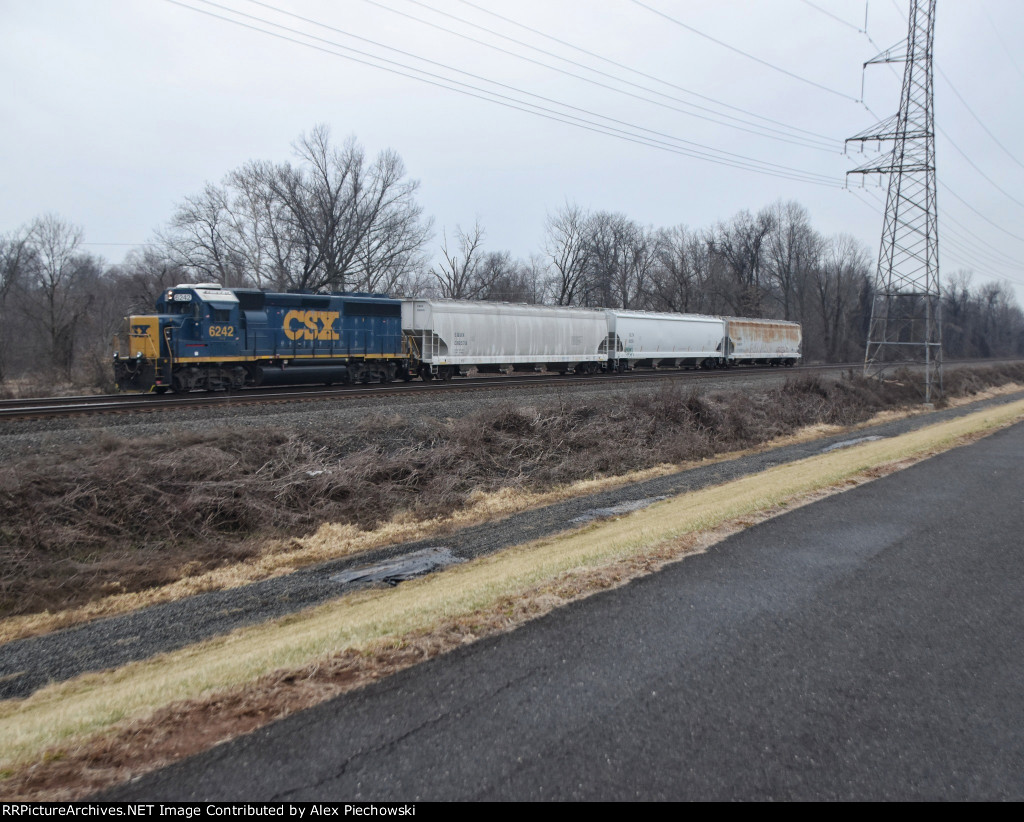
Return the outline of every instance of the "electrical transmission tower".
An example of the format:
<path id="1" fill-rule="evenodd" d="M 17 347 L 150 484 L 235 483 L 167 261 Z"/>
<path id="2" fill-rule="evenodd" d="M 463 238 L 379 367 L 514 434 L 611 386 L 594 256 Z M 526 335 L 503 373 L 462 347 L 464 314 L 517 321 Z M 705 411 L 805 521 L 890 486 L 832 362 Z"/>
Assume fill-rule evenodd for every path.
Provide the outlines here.
<path id="1" fill-rule="evenodd" d="M 911 0 L 907 43 L 888 50 L 864 64 L 905 63 L 899 113 L 846 141 L 851 142 L 892 141 L 893 151 L 852 170 L 848 174 L 888 174 L 888 189 L 871 316 L 865 354 L 865 372 L 877 373 L 896 362 L 923 361 L 925 366 L 925 403 L 942 392 L 941 308 L 938 252 L 933 93 L 933 57 L 935 0 Z"/>

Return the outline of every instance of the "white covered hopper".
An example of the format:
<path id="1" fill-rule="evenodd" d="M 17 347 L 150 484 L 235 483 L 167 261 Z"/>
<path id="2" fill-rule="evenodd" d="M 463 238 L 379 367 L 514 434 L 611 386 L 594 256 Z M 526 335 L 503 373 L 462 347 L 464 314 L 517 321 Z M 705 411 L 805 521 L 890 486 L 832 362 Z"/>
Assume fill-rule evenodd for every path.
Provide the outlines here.
<path id="1" fill-rule="evenodd" d="M 608 360 L 603 345 L 607 338 L 607 322 L 603 311 L 587 309 L 470 301 L 413 299 L 402 301 L 402 326 L 414 354 L 425 365 L 432 367 L 497 367 L 541 365 L 558 366 L 558 370 L 571 369 L 582 363 L 596 364 Z M 596 365 L 585 368 L 596 370 Z"/>
<path id="2" fill-rule="evenodd" d="M 607 309 L 610 339 L 615 341 L 612 357 L 628 367 L 638 364 L 657 366 L 699 365 L 710 364 L 722 358 L 722 343 L 725 336 L 725 323 L 721 318 L 699 315 L 676 314 Z"/>

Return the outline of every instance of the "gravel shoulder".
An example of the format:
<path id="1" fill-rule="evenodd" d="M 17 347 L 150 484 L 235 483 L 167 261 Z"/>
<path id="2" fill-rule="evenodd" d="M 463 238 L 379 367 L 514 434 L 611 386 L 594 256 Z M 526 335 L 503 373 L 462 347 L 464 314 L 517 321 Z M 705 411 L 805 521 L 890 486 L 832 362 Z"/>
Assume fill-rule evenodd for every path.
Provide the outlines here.
<path id="1" fill-rule="evenodd" d="M 510 387 L 498 386 L 440 395 L 362 395 L 329 400 L 212 407 L 182 411 L 157 411 L 147 414 L 113 414 L 28 421 L 11 421 L 0 424 L 0 461 L 60 451 L 72 447 L 89 446 L 104 438 L 145 439 L 220 428 L 255 432 L 271 427 L 296 431 L 342 429 L 362 423 L 371 415 L 442 419 L 462 417 L 510 400 Z M 541 384 L 513 387 L 515 401 L 544 402 L 579 397 L 606 399 L 611 403 L 636 392 L 654 393 L 667 384 L 680 384 L 703 393 L 725 390 L 741 391 L 778 386 L 803 369 L 767 369 L 708 376 L 706 372 L 676 372 L 659 379 L 630 384 L 587 384 L 584 378 L 571 386 Z M 834 379 L 844 372 L 833 369 L 819 372 L 823 378 Z"/>

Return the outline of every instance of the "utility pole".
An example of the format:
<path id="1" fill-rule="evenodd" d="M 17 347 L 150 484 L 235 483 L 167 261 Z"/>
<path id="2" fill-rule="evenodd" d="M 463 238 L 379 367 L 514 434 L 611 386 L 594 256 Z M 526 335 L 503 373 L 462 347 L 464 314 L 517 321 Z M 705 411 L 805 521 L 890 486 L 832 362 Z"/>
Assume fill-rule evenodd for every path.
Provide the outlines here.
<path id="1" fill-rule="evenodd" d="M 935 0 L 910 0 L 907 42 L 884 52 L 864 64 L 905 63 L 899 112 L 845 142 L 893 142 L 893 150 L 853 170 L 846 174 L 888 174 L 888 189 L 865 357 L 865 373 L 877 373 L 898 362 L 922 362 L 925 367 L 925 403 L 942 393 L 941 302 L 938 249 L 935 156 L 933 57 Z"/>

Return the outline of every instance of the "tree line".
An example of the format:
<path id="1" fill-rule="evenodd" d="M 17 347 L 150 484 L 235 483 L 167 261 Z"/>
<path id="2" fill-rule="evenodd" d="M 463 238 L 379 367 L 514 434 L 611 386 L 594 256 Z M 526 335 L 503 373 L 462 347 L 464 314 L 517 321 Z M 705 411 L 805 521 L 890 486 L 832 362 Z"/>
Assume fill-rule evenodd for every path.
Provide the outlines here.
<path id="1" fill-rule="evenodd" d="M 861 242 L 847 235 L 826 236 L 814 229 L 807 209 L 795 202 L 781 202 L 701 228 L 645 226 L 619 212 L 591 211 L 567 202 L 548 216 L 537 250 L 526 260 L 487 247 L 484 226 L 443 228 L 438 238 L 416 199 L 418 187 L 395 152 L 386 149 L 371 159 L 354 139 L 335 145 L 322 125 L 295 141 L 293 162 L 250 161 L 177 205 L 153 243 L 134 249 L 116 266 L 83 249 L 82 229 L 57 215 L 45 215 L 0 238 L 0 381 L 31 378 L 110 388 L 110 345 L 126 314 L 150 312 L 160 291 L 182 282 L 209 282 L 274 290 L 328 290 L 774 318 L 798 321 L 804 326 L 804 357 L 809 360 L 854 361 L 861 359 L 873 297 L 874 257 Z M 968 271 L 945 276 L 942 297 L 945 354 L 948 358 L 1024 355 L 1024 315 L 1007 286 L 997 283 L 973 284 Z"/>

